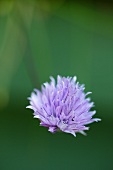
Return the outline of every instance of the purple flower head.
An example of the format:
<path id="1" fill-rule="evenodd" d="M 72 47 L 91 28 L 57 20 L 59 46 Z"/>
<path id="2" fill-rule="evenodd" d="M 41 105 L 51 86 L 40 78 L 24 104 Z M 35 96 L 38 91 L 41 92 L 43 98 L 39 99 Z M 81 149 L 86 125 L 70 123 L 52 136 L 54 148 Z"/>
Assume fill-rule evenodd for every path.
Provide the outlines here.
<path id="1" fill-rule="evenodd" d="M 86 98 L 87 95 L 91 93 L 92 92 L 89 92 L 85 94 L 84 91 L 84 85 L 80 85 L 77 81 L 76 83 L 76 77 L 65 77 L 57 76 L 57 82 L 55 85 L 55 81 L 53 77 L 50 77 L 51 81 L 50 83 L 45 82 L 42 86 L 41 93 L 38 89 L 33 90 L 36 92 L 32 92 L 30 99 L 29 97 L 30 102 L 30 106 L 27 106 L 27 108 L 33 109 L 34 113 L 34 118 L 38 118 L 40 121 L 40 125 L 43 126 L 47 127 L 50 132 L 54 133 L 59 130 L 64 132 L 73 134 L 75 137 L 77 132 L 81 133 L 85 135 L 85 134 L 84 130 L 88 130 L 89 128 L 90 127 L 86 127 L 86 125 L 96 121 L 97 122 L 101 120 L 97 118 L 92 118 L 92 116 L 97 112 L 95 111 L 90 111 L 90 109 L 94 106 L 94 102 L 90 102 L 90 98 Z"/>

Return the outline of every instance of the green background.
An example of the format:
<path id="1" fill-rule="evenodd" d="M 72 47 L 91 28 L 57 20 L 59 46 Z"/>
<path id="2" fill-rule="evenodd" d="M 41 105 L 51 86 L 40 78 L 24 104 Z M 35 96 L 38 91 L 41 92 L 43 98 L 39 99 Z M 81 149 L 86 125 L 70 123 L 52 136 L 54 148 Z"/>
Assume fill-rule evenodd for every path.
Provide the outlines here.
<path id="1" fill-rule="evenodd" d="M 3 1 L 0 1 L 0 170 L 71 170 L 107 170 L 113 170 L 113 4 L 109 1 L 64 1 L 66 0 L 51 1 L 47 0 L 39 1 L 31 0 L 25 1 L 7 0 Z M 96 117 L 102 118 L 102 122 L 91 124 L 86 137 L 79 134 L 78 133 L 76 138 L 69 134 L 61 133 L 52 134 L 48 132 L 46 128 L 39 126 L 39 122 L 37 119 L 33 119 L 32 111 L 25 108 L 28 104 L 27 96 L 28 98 L 35 87 L 40 89 L 42 83 L 49 80 L 49 76 L 54 76 L 55 78 L 58 74 L 65 76 L 72 76 L 76 75 L 80 84 L 84 83 L 86 87 L 86 91 L 93 91 L 91 97 L 95 104 L 95 108 L 97 111 Z"/>

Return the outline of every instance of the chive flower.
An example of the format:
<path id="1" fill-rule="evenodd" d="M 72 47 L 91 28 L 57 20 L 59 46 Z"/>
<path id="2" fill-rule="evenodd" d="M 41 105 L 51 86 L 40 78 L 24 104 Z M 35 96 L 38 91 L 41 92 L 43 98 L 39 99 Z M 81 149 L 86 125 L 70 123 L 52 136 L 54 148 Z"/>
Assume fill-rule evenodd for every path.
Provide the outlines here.
<path id="1" fill-rule="evenodd" d="M 90 98 L 86 98 L 87 95 L 91 93 L 92 92 L 85 93 L 84 90 L 84 85 L 80 85 L 79 82 L 76 82 L 76 77 L 62 77 L 58 75 L 57 78 L 57 83 L 55 83 L 55 79 L 52 77 L 50 77 L 50 83 L 47 82 L 43 84 L 40 92 L 38 89 L 34 89 L 34 92 L 31 93 L 31 97 L 28 98 L 30 102 L 30 105 L 26 107 L 29 108 L 33 110 L 34 112 L 34 118 L 38 118 L 40 121 L 40 125 L 46 127 L 50 132 L 54 133 L 60 130 L 60 131 L 68 133 L 70 133 L 75 136 L 78 132 L 85 135 L 85 130 L 89 130 L 89 127 L 85 126 L 93 122 L 97 122 L 101 120 L 102 119 L 96 118 L 92 118 L 93 115 L 95 115 L 96 111 L 91 111 L 91 109 L 94 105 L 94 103 L 90 101 Z"/>

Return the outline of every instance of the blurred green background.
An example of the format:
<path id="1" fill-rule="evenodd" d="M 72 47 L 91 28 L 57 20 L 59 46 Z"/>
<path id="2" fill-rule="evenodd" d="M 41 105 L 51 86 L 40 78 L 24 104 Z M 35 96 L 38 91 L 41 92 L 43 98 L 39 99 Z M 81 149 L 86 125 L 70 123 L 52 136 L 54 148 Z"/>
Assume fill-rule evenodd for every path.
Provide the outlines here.
<path id="1" fill-rule="evenodd" d="M 91 1 L 41 0 L 38 1 L 34 0 L 19 1 L 9 0 L 0 1 L 0 170 L 71 170 L 113 170 L 113 3 L 110 1 Z M 54 76 L 55 78 L 58 74 L 65 76 L 77 76 L 79 82 L 86 84 L 86 91 L 92 91 L 93 93 L 91 97 L 95 104 L 97 112 L 96 117 L 102 118 L 101 122 L 90 125 L 90 129 L 86 138 L 78 133 L 76 139 L 71 135 L 62 133 L 50 134 L 45 127 L 40 127 L 38 119 L 33 119 L 32 111 L 25 108 L 28 104 L 27 98 L 35 87 L 40 89 L 42 83 L 49 80 L 49 76 Z"/>

